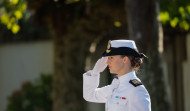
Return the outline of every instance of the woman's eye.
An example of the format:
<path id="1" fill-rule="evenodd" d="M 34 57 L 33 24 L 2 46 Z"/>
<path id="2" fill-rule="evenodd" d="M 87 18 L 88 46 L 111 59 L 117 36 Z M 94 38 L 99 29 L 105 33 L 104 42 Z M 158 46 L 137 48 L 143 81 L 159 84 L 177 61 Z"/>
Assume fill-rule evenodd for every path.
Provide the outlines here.
<path id="1" fill-rule="evenodd" d="M 113 57 L 108 57 L 109 60 L 113 60 Z"/>

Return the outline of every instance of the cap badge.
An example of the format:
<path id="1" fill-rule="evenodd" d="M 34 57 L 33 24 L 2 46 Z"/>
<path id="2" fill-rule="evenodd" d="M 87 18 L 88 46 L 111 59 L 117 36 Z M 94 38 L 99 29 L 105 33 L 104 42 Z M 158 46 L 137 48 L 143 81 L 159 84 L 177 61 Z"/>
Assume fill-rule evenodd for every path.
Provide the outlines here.
<path id="1" fill-rule="evenodd" d="M 111 44 L 111 40 L 109 40 L 108 43 L 106 52 L 108 53 L 112 50 L 110 50 Z"/>

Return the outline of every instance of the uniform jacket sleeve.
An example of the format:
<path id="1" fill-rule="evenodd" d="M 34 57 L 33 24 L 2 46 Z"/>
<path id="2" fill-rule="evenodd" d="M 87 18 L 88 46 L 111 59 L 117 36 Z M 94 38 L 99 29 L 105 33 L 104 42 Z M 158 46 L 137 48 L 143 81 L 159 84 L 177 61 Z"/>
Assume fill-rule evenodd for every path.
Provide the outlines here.
<path id="1" fill-rule="evenodd" d="M 95 76 L 91 76 L 87 75 L 87 73 L 83 74 L 83 98 L 87 101 L 92 102 L 105 103 L 107 99 L 108 92 L 110 88 L 110 85 L 100 88 L 97 88 L 99 84 L 99 79 L 100 75 L 99 74 Z"/>
<path id="2" fill-rule="evenodd" d="M 144 87 L 145 86 L 142 86 L 138 87 L 134 87 L 137 89 L 132 90 L 130 96 L 131 94 L 130 99 L 128 104 L 129 106 L 129 111 L 151 111 L 151 106 L 150 97 L 148 93 Z"/>

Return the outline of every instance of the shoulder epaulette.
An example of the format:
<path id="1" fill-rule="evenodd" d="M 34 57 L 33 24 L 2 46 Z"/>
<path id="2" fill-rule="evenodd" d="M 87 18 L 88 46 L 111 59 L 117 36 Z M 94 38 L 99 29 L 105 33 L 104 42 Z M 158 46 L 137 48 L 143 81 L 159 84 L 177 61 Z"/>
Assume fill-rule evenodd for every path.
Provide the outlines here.
<path id="1" fill-rule="evenodd" d="M 139 80 L 135 79 L 133 79 L 128 82 L 130 83 L 135 87 L 142 85 L 142 84 Z"/>

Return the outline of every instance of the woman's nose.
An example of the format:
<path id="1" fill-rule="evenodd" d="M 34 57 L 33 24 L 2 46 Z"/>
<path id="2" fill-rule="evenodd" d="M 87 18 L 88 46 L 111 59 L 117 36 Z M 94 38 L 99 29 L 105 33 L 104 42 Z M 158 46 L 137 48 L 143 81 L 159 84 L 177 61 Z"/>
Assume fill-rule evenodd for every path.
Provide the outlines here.
<path id="1" fill-rule="evenodd" d="M 108 58 L 106 63 L 109 64 L 110 62 L 109 58 Z"/>

